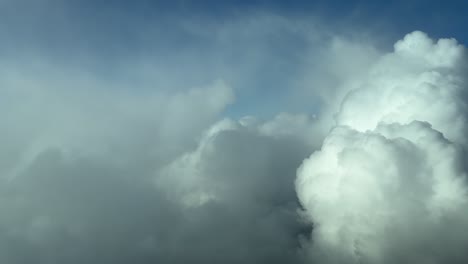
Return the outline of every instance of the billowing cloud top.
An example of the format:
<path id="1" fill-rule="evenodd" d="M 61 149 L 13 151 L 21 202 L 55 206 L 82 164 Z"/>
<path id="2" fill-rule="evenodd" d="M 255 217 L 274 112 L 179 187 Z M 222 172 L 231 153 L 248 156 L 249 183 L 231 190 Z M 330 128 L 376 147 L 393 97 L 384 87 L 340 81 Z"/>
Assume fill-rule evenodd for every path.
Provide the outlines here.
<path id="1" fill-rule="evenodd" d="M 423 32 L 413 32 L 395 44 L 394 52 L 382 56 L 362 79 L 360 84 L 346 94 L 336 115 L 336 125 L 324 140 L 321 150 L 314 153 L 299 167 L 296 185 L 298 195 L 307 216 L 316 226 L 312 234 L 309 251 L 310 257 L 321 263 L 464 263 L 467 258 L 466 248 L 468 239 L 463 232 L 468 226 L 468 189 L 466 163 L 466 84 L 462 70 L 466 59 L 463 48 L 454 39 L 442 39 L 435 43 Z"/>

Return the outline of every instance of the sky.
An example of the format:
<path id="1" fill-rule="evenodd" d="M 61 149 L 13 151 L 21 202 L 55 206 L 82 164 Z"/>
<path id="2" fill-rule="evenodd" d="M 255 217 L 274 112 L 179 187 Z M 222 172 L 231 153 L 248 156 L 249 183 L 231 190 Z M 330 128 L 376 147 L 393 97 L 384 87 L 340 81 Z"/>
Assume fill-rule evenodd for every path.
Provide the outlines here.
<path id="1" fill-rule="evenodd" d="M 311 59 L 304 56 L 319 56 L 322 48 L 327 46 L 327 38 L 342 36 L 373 43 L 379 50 L 390 51 L 393 43 L 406 33 L 416 30 L 428 32 L 435 38 L 454 37 L 463 44 L 468 41 L 464 28 L 465 15 L 468 5 L 462 1 L 446 1 L 443 5 L 436 1 L 345 1 L 223 1 L 121 1 L 76 1 L 48 0 L 34 1 L 23 0 L 19 1 L 2 1 L 2 36 L 1 53 L 15 61 L 44 60 L 69 70 L 88 71 L 97 78 L 104 78 L 131 86 L 138 82 L 146 82 L 133 89 L 142 90 L 146 83 L 153 81 L 167 82 L 171 89 L 182 87 L 188 82 L 194 85 L 202 85 L 212 79 L 221 78 L 229 81 L 237 89 L 238 103 L 228 113 L 238 118 L 253 112 L 270 117 L 275 115 L 278 98 L 288 97 L 285 87 L 295 86 L 291 82 L 301 77 L 299 72 Z M 287 106 L 309 111 L 307 103 L 301 104 L 294 102 Z M 151 68 L 158 68 L 159 76 L 151 72 Z M 257 97 L 263 97 L 262 104 L 258 105 Z M 261 92 L 268 89 L 269 93 Z"/>
<path id="2" fill-rule="evenodd" d="M 468 193 L 467 151 L 468 97 L 467 19 L 468 5 L 465 1 L 176 1 L 0 0 L 0 262 L 12 264 L 96 263 L 322 263 L 326 264 L 357 263 L 381 264 L 400 263 L 467 263 Z"/>

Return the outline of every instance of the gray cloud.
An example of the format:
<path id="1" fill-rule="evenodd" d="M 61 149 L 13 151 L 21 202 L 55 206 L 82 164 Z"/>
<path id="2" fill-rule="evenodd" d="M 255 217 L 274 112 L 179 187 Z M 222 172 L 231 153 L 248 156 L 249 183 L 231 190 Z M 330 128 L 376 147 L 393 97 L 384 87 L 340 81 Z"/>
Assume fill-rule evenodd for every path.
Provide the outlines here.
<path id="1" fill-rule="evenodd" d="M 171 93 L 158 90 L 142 92 L 129 92 L 102 80 L 90 78 L 85 73 L 75 72 L 73 83 L 69 83 L 67 71 L 44 64 L 38 74 L 25 67 L 4 67 L 2 89 L 2 131 L 0 209 L 2 213 L 0 217 L 0 260 L 6 263 L 185 263 L 189 262 L 258 263 L 299 263 L 303 260 L 300 250 L 300 238 L 310 233 L 310 226 L 299 218 L 296 211 L 299 206 L 294 189 L 295 170 L 314 146 L 306 136 L 313 120 L 304 115 L 283 114 L 272 120 L 251 122 L 226 120 L 216 123 L 224 108 L 234 100 L 233 90 L 221 79 L 205 86 Z M 281 131 L 273 128 L 285 126 Z"/>
<path id="2" fill-rule="evenodd" d="M 308 225 L 300 220 L 296 213 L 298 207 L 293 184 L 296 168 L 309 149 L 300 142 L 290 138 L 276 139 L 239 127 L 239 130 L 221 131 L 212 136 L 209 148 L 199 147 L 195 152 L 201 156 L 196 163 L 184 164 L 185 156 L 168 166 L 173 170 L 180 170 L 170 175 L 154 171 L 151 166 L 144 167 L 139 164 L 114 164 L 106 158 L 73 157 L 66 155 L 57 149 L 43 150 L 14 180 L 2 185 L 1 220 L 3 249 L 0 254 L 1 260 L 8 263 L 83 263 L 151 263 L 155 261 L 169 263 L 203 262 L 248 263 L 297 263 L 301 260 L 299 252 L 299 238 L 309 231 Z M 200 191 L 213 193 L 213 198 L 196 203 L 188 201 L 186 196 L 194 200 Z M 188 178 L 196 174 L 197 178 L 187 184 Z M 166 176 L 165 182 L 159 179 Z"/>

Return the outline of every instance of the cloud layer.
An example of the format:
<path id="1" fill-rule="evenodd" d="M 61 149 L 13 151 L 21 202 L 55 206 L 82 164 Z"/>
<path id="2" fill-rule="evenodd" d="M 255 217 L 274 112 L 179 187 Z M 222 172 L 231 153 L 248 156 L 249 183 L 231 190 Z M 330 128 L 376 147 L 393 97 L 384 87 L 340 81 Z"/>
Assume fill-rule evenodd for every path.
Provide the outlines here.
<path id="1" fill-rule="evenodd" d="M 292 263 L 466 263 L 468 240 L 463 231 L 468 227 L 466 160 L 467 86 L 465 49 L 453 39 L 432 40 L 423 32 L 412 32 L 396 43 L 392 52 L 383 52 L 375 43 L 384 40 L 350 27 L 345 35 L 318 17 L 288 17 L 266 12 L 232 13 L 220 23 L 217 16 L 198 15 L 183 17 L 161 11 L 161 16 L 138 16 L 147 11 L 145 5 L 129 7 L 120 3 L 113 9 L 91 3 L 68 4 L 60 1 L 19 2 L 3 1 L 0 31 L 0 146 L 0 262 L 9 264 L 32 263 Z"/>

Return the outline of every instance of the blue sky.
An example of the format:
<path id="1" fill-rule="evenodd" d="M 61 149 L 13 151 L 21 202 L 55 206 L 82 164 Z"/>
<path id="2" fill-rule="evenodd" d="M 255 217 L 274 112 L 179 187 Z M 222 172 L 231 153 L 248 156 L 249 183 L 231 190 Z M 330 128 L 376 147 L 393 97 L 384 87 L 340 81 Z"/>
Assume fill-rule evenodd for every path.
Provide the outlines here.
<path id="1" fill-rule="evenodd" d="M 155 89 L 150 82 L 164 83 L 156 89 L 184 89 L 188 86 L 202 86 L 216 79 L 223 79 L 236 89 L 237 103 L 227 111 L 229 115 L 238 116 L 255 112 L 261 115 L 272 116 L 278 104 L 289 104 L 288 109 L 313 112 L 317 109 L 305 103 L 289 103 L 284 99 L 303 68 L 305 53 L 320 53 L 328 38 L 335 36 L 345 36 L 353 39 L 366 38 L 377 48 L 384 51 L 390 50 L 393 43 L 407 33 L 416 30 L 427 32 L 432 38 L 453 37 L 462 43 L 468 43 L 468 34 L 464 28 L 467 23 L 468 3 L 464 1 L 254 1 L 70 1 L 51 0 L 34 1 L 5 1 L 0 7 L 0 19 L 1 55 L 5 58 L 26 62 L 36 57 L 70 71 L 83 70 L 104 79 L 126 84 L 137 92 L 147 89 Z M 303 33 L 318 25 L 321 36 L 312 42 Z M 269 24 L 268 16 L 283 21 Z M 266 18 L 256 22 L 255 17 Z"/>

